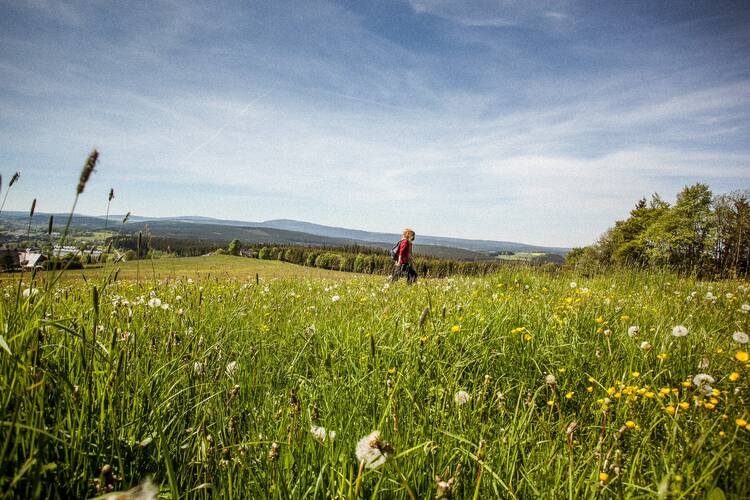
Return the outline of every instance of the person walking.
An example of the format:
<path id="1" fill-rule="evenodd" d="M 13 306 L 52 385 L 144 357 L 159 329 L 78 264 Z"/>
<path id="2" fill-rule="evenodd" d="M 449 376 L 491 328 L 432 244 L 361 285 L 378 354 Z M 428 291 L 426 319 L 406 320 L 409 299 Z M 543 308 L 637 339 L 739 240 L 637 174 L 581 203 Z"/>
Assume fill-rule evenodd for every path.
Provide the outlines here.
<path id="1" fill-rule="evenodd" d="M 401 276 L 405 276 L 408 284 L 414 283 L 417 278 L 417 274 L 413 266 L 413 242 L 415 238 L 415 232 L 408 228 L 403 231 L 401 240 L 398 244 L 397 257 L 393 273 L 391 277 L 392 282 L 397 281 Z"/>

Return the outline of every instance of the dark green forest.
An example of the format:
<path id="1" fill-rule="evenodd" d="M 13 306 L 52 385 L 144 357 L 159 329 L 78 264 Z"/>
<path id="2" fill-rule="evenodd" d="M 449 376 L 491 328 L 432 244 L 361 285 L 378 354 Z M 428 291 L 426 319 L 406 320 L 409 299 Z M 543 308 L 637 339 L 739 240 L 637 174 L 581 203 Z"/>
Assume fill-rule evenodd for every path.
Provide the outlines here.
<path id="1" fill-rule="evenodd" d="M 733 278 L 747 276 L 750 269 L 750 190 L 741 190 L 715 196 L 707 185 L 699 183 L 685 188 L 677 195 L 675 203 L 671 205 L 657 194 L 652 195 L 650 201 L 644 198 L 638 201 L 627 219 L 618 221 L 592 245 L 575 249 L 568 254 L 566 263 L 584 271 L 603 270 L 614 266 L 644 268 L 667 268 L 685 274 L 691 274 L 708 278 Z"/>

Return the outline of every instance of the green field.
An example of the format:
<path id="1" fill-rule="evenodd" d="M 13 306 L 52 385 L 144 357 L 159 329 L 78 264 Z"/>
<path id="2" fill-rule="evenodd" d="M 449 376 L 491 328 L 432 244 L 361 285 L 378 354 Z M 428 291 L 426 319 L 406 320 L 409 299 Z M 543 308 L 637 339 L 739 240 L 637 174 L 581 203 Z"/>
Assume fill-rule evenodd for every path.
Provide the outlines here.
<path id="1" fill-rule="evenodd" d="M 517 252 L 512 255 L 498 255 L 496 258 L 500 260 L 509 261 L 530 261 L 535 258 L 543 256 L 547 254 L 540 252 Z"/>
<path id="2" fill-rule="evenodd" d="M 213 257 L 140 261 L 136 283 L 134 263 L 123 264 L 117 281 L 107 280 L 105 270 L 85 270 L 87 280 L 62 280 L 47 290 L 50 281 L 18 285 L 18 274 L 0 284 L 0 381 L 2 385 L 0 416 L 0 490 L 9 498 L 85 498 L 153 482 L 163 498 L 432 498 L 444 491 L 456 498 L 750 497 L 750 367 L 742 333 L 749 330 L 750 293 L 746 284 L 699 282 L 665 273 L 613 273 L 602 277 L 553 276 L 522 268 L 509 268 L 492 277 L 424 280 L 411 287 L 402 282 L 390 285 L 385 277 L 334 273 L 270 261 Z"/>
<path id="3" fill-rule="evenodd" d="M 352 277 L 351 273 L 344 273 L 309 267 L 291 265 L 277 261 L 252 259 L 225 255 L 214 255 L 203 257 L 167 258 L 122 262 L 115 264 L 109 263 L 99 266 L 90 266 L 82 270 L 68 270 L 63 273 L 62 280 L 77 279 L 100 280 L 117 272 L 118 279 L 150 282 L 180 278 L 209 279 L 240 278 L 254 280 L 256 274 L 265 279 L 290 277 L 339 279 Z M 18 281 L 19 275 L 10 273 L 0 274 L 0 281 Z M 56 274 L 53 272 L 40 273 L 40 279 L 48 279 Z M 28 280 L 31 274 L 26 272 L 23 276 Z"/>

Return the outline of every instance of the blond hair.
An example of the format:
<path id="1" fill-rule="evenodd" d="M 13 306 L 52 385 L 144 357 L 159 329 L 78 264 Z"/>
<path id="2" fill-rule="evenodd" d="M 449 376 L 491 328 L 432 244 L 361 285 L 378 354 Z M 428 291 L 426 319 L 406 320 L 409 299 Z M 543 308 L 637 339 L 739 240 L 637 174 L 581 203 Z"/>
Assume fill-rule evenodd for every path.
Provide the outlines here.
<path id="1" fill-rule="evenodd" d="M 403 230 L 402 236 L 403 238 L 412 241 L 415 237 L 415 233 L 412 229 L 408 228 L 407 228 Z"/>

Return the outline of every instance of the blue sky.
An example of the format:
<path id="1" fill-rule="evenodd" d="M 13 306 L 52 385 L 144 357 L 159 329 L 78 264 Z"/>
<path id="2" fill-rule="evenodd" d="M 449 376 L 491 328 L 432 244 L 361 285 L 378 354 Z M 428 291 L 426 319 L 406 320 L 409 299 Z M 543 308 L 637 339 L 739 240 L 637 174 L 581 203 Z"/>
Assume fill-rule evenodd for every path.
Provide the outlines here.
<path id="1" fill-rule="evenodd" d="M 470 0 L 201 2 L 165 1 L 119 2 L 100 0 L 77 2 L 0 0 L 0 171 L 6 179 L 17 169 L 22 172 L 5 208 L 26 210 L 36 196 L 38 211 L 65 211 L 71 206 L 79 169 L 92 147 L 101 149 L 101 164 L 78 205 L 80 213 L 103 214 L 110 186 L 116 191 L 112 212 L 156 216 L 199 215 L 248 220 L 291 218 L 331 225 L 395 232 L 408 224 L 420 234 L 511 240 L 540 244 L 573 246 L 591 243 L 616 219 L 623 218 L 638 199 L 655 191 L 670 199 L 686 184 L 706 181 L 716 193 L 750 187 L 750 4 L 746 2 L 615 2 Z"/>

